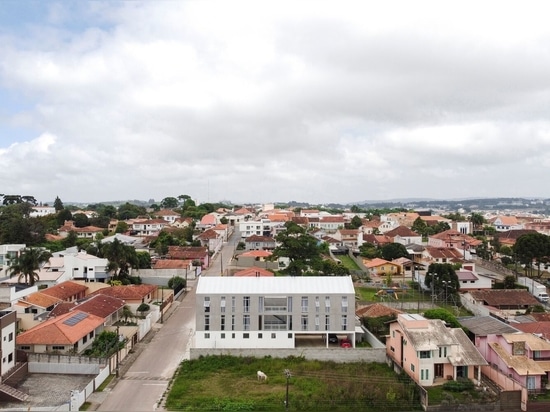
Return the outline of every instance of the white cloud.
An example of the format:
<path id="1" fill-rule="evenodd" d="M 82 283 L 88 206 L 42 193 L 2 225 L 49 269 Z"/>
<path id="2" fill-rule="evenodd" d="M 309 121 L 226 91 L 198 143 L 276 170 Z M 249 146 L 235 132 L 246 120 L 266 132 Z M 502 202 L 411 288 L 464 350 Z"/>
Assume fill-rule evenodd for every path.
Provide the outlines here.
<path id="1" fill-rule="evenodd" d="M 187 193 L 201 200 L 346 202 L 385 198 L 537 195 L 546 196 L 542 177 L 549 168 L 550 59 L 547 50 L 550 31 L 545 20 L 545 3 L 482 2 L 390 1 L 216 2 L 89 2 L 73 8 L 66 3 L 51 4 L 47 20 L 33 22 L 27 36 L 19 36 L 13 27 L 0 32 L 0 87 L 26 102 L 18 108 L 0 105 L 2 119 L 31 138 L 0 147 L 0 182 L 5 192 L 18 192 L 22 187 L 45 202 L 59 196 L 65 201 L 95 201 L 132 198 L 160 198 Z"/>

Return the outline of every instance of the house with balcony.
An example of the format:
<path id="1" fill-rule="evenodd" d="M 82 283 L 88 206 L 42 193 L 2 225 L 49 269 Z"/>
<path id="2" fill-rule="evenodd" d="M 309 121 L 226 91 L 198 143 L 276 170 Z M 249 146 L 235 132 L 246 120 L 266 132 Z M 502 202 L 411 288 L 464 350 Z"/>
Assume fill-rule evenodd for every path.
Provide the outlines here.
<path id="1" fill-rule="evenodd" d="M 167 221 L 161 218 L 151 219 L 137 221 L 133 222 L 131 228 L 133 234 L 134 232 L 136 236 L 144 236 L 157 235 L 165 227 L 169 225 Z"/>
<path id="2" fill-rule="evenodd" d="M 481 378 L 481 367 L 488 364 L 461 328 L 448 328 L 441 319 L 427 319 L 417 314 L 399 314 L 396 320 L 390 323 L 389 335 L 386 339 L 386 351 L 388 359 L 393 363 L 394 367 L 405 372 L 417 383 L 422 386 L 431 386 L 449 380 L 455 380 L 459 378 L 475 379 L 479 382 Z"/>
<path id="3" fill-rule="evenodd" d="M 518 220 L 516 216 L 512 216 L 500 215 L 490 220 L 490 222 L 493 226 L 497 232 L 503 232 L 513 230 L 520 230 L 525 228 Z"/>
<path id="4" fill-rule="evenodd" d="M 195 348 L 237 348 L 241 349 L 270 348 L 295 348 L 297 338 L 304 335 L 317 337 L 327 345 L 329 334 L 345 335 L 350 342 L 355 342 L 355 290 L 350 276 L 266 277 L 200 277 L 196 290 L 196 317 Z"/>
<path id="5" fill-rule="evenodd" d="M 516 332 L 518 333 L 506 333 L 499 335 L 491 335 L 487 337 L 487 353 L 486 358 L 488 363 L 499 372 L 520 383 L 530 391 L 539 391 L 546 388 L 548 381 L 550 369 L 550 342 L 540 337 L 530 333 Z"/>
<path id="6" fill-rule="evenodd" d="M 7 271 L 13 259 L 18 257 L 22 250 L 27 246 L 24 244 L 4 244 L 0 246 L 0 276 L 8 276 Z"/>

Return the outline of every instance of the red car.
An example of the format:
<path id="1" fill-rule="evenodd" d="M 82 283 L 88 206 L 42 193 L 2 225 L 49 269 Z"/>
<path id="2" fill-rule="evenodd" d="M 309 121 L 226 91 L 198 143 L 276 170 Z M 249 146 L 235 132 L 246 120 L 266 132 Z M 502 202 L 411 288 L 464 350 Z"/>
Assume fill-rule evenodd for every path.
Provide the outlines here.
<path id="1" fill-rule="evenodd" d="M 344 340 L 341 340 L 340 345 L 343 348 L 352 348 L 352 344 L 351 344 L 350 340 L 346 339 L 342 339 Z"/>

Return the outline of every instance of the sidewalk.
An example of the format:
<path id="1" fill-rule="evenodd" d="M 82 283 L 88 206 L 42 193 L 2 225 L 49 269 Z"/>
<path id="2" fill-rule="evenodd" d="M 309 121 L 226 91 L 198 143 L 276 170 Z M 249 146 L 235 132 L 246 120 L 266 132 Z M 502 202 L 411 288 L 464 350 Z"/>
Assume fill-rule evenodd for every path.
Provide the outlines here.
<path id="1" fill-rule="evenodd" d="M 152 340 L 163 325 L 157 322 L 158 323 L 153 324 L 151 329 L 143 339 L 135 345 L 131 353 L 123 360 L 119 364 L 119 377 L 114 377 L 104 390 L 100 392 L 96 391 L 89 396 L 87 401 L 91 406 L 86 410 L 98 410 L 100 406 L 120 379 L 122 379 L 135 361 L 145 349 Z M 175 300 L 164 316 L 164 320 L 168 319 L 179 305 L 184 295 Z"/>

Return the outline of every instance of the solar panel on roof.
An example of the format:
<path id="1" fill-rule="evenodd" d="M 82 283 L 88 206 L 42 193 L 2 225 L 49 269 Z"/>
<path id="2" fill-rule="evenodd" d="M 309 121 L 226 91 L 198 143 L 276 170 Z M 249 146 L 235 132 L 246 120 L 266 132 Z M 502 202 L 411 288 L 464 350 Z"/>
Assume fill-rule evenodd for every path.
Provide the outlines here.
<path id="1" fill-rule="evenodd" d="M 77 324 L 88 316 L 88 314 L 83 312 L 79 312 L 64 321 L 63 323 L 69 326 L 73 326 Z"/>

